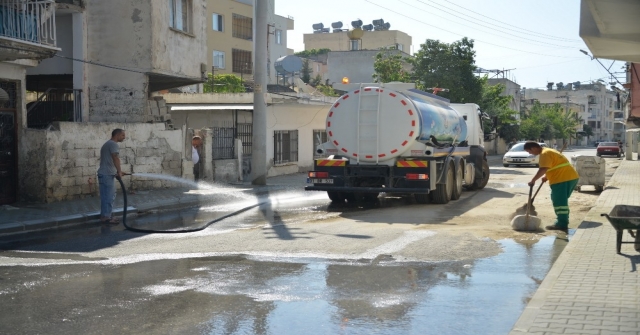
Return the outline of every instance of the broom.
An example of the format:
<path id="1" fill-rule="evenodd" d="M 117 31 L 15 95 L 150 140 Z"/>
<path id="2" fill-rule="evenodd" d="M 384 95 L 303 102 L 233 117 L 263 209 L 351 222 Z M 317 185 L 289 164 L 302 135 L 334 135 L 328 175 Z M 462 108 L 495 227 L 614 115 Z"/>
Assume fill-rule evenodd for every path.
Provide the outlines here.
<path id="1" fill-rule="evenodd" d="M 529 200 L 527 204 L 527 208 L 526 215 L 518 215 L 513 218 L 511 222 L 511 225 L 514 230 L 521 231 L 535 231 L 539 229 L 541 223 L 541 219 L 536 216 L 530 215 L 530 213 L 532 202 L 533 185 L 531 185 L 529 193 Z M 538 189 L 539 190 L 543 183 L 541 183 Z"/>

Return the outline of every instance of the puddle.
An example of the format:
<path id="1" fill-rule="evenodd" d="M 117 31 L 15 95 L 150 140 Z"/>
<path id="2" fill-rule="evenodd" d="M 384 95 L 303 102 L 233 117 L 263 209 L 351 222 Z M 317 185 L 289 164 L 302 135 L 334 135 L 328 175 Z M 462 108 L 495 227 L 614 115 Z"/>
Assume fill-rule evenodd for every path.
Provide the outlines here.
<path id="1" fill-rule="evenodd" d="M 332 261 L 321 259 L 304 259 L 283 255 L 279 258 L 232 255 L 227 256 L 147 261 L 131 264 L 82 264 L 39 267 L 0 267 L 0 320 L 0 333 L 15 333 L 22 329 L 31 333 L 46 333 L 53 329 L 60 333 L 100 334 L 105 333 L 147 334 L 154 333 L 227 334 L 507 334 L 567 242 L 555 237 L 545 237 L 540 240 L 498 241 L 505 252 L 493 257 L 461 262 L 406 263 L 396 261 L 392 256 L 358 261 Z"/>

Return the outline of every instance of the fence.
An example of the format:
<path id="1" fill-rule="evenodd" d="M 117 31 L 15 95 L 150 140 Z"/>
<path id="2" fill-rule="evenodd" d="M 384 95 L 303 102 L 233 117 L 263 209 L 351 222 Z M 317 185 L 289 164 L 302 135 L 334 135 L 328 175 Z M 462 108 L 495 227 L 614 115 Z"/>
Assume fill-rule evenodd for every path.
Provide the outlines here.
<path id="1" fill-rule="evenodd" d="M 54 0 L 41 0 L 37 1 L 29 0 L 0 0 L 0 36 L 7 37 L 50 46 L 56 46 L 56 32 L 55 15 L 56 5 Z"/>
<path id="2" fill-rule="evenodd" d="M 57 89 L 49 88 L 35 101 L 27 104 L 27 123 L 29 128 L 45 128 L 54 121 L 82 122 L 82 90 L 74 89 Z"/>

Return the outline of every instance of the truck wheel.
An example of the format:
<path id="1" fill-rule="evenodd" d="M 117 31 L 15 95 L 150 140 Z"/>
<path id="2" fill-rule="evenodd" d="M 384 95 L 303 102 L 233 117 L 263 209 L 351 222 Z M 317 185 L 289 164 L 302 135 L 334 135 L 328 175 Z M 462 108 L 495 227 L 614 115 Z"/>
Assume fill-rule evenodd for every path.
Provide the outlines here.
<path id="1" fill-rule="evenodd" d="M 503 164 L 503 167 L 509 167 L 509 164 Z"/>
<path id="2" fill-rule="evenodd" d="M 428 204 L 429 202 L 429 194 L 414 194 L 415 199 L 417 203 L 422 204 Z"/>
<path id="3" fill-rule="evenodd" d="M 333 191 L 327 191 L 328 196 L 332 202 L 334 202 L 339 203 L 344 202 L 345 198 L 343 194 L 341 192 Z"/>
<path id="4" fill-rule="evenodd" d="M 640 252 L 640 229 L 637 229 L 635 235 L 634 246 L 635 250 Z"/>
<path id="5" fill-rule="evenodd" d="M 489 166 L 486 160 L 483 160 L 482 162 L 480 178 L 477 173 L 473 184 L 466 186 L 470 190 L 474 190 L 483 189 L 487 184 L 489 179 L 490 173 Z"/>
<path id="6" fill-rule="evenodd" d="M 444 204 L 448 203 L 451 199 L 454 186 L 454 169 L 450 166 L 447 170 L 445 177 L 444 175 L 445 180 L 445 184 L 437 184 L 435 190 L 432 194 L 432 201 L 437 204 Z"/>
<path id="7" fill-rule="evenodd" d="M 458 200 L 461 196 L 463 189 L 463 176 L 462 165 L 459 165 L 455 170 L 454 183 L 454 187 L 453 187 L 451 199 L 454 200 Z M 462 162 L 459 164 L 463 164 Z M 452 165 L 450 168 L 453 167 Z"/>
<path id="8" fill-rule="evenodd" d="M 604 191 L 604 186 L 595 186 L 595 188 L 596 192 L 600 192 L 600 193 Z"/>

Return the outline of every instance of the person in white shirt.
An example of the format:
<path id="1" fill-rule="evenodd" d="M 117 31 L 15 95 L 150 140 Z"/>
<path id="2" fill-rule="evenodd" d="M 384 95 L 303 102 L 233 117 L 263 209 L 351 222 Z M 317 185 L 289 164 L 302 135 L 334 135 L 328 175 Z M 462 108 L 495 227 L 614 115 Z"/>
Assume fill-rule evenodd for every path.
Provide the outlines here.
<path id="1" fill-rule="evenodd" d="M 201 137 L 199 136 L 194 136 L 192 139 L 192 161 L 194 165 L 193 168 L 194 180 L 197 181 L 200 179 L 200 153 L 201 147 L 203 142 Z"/>

